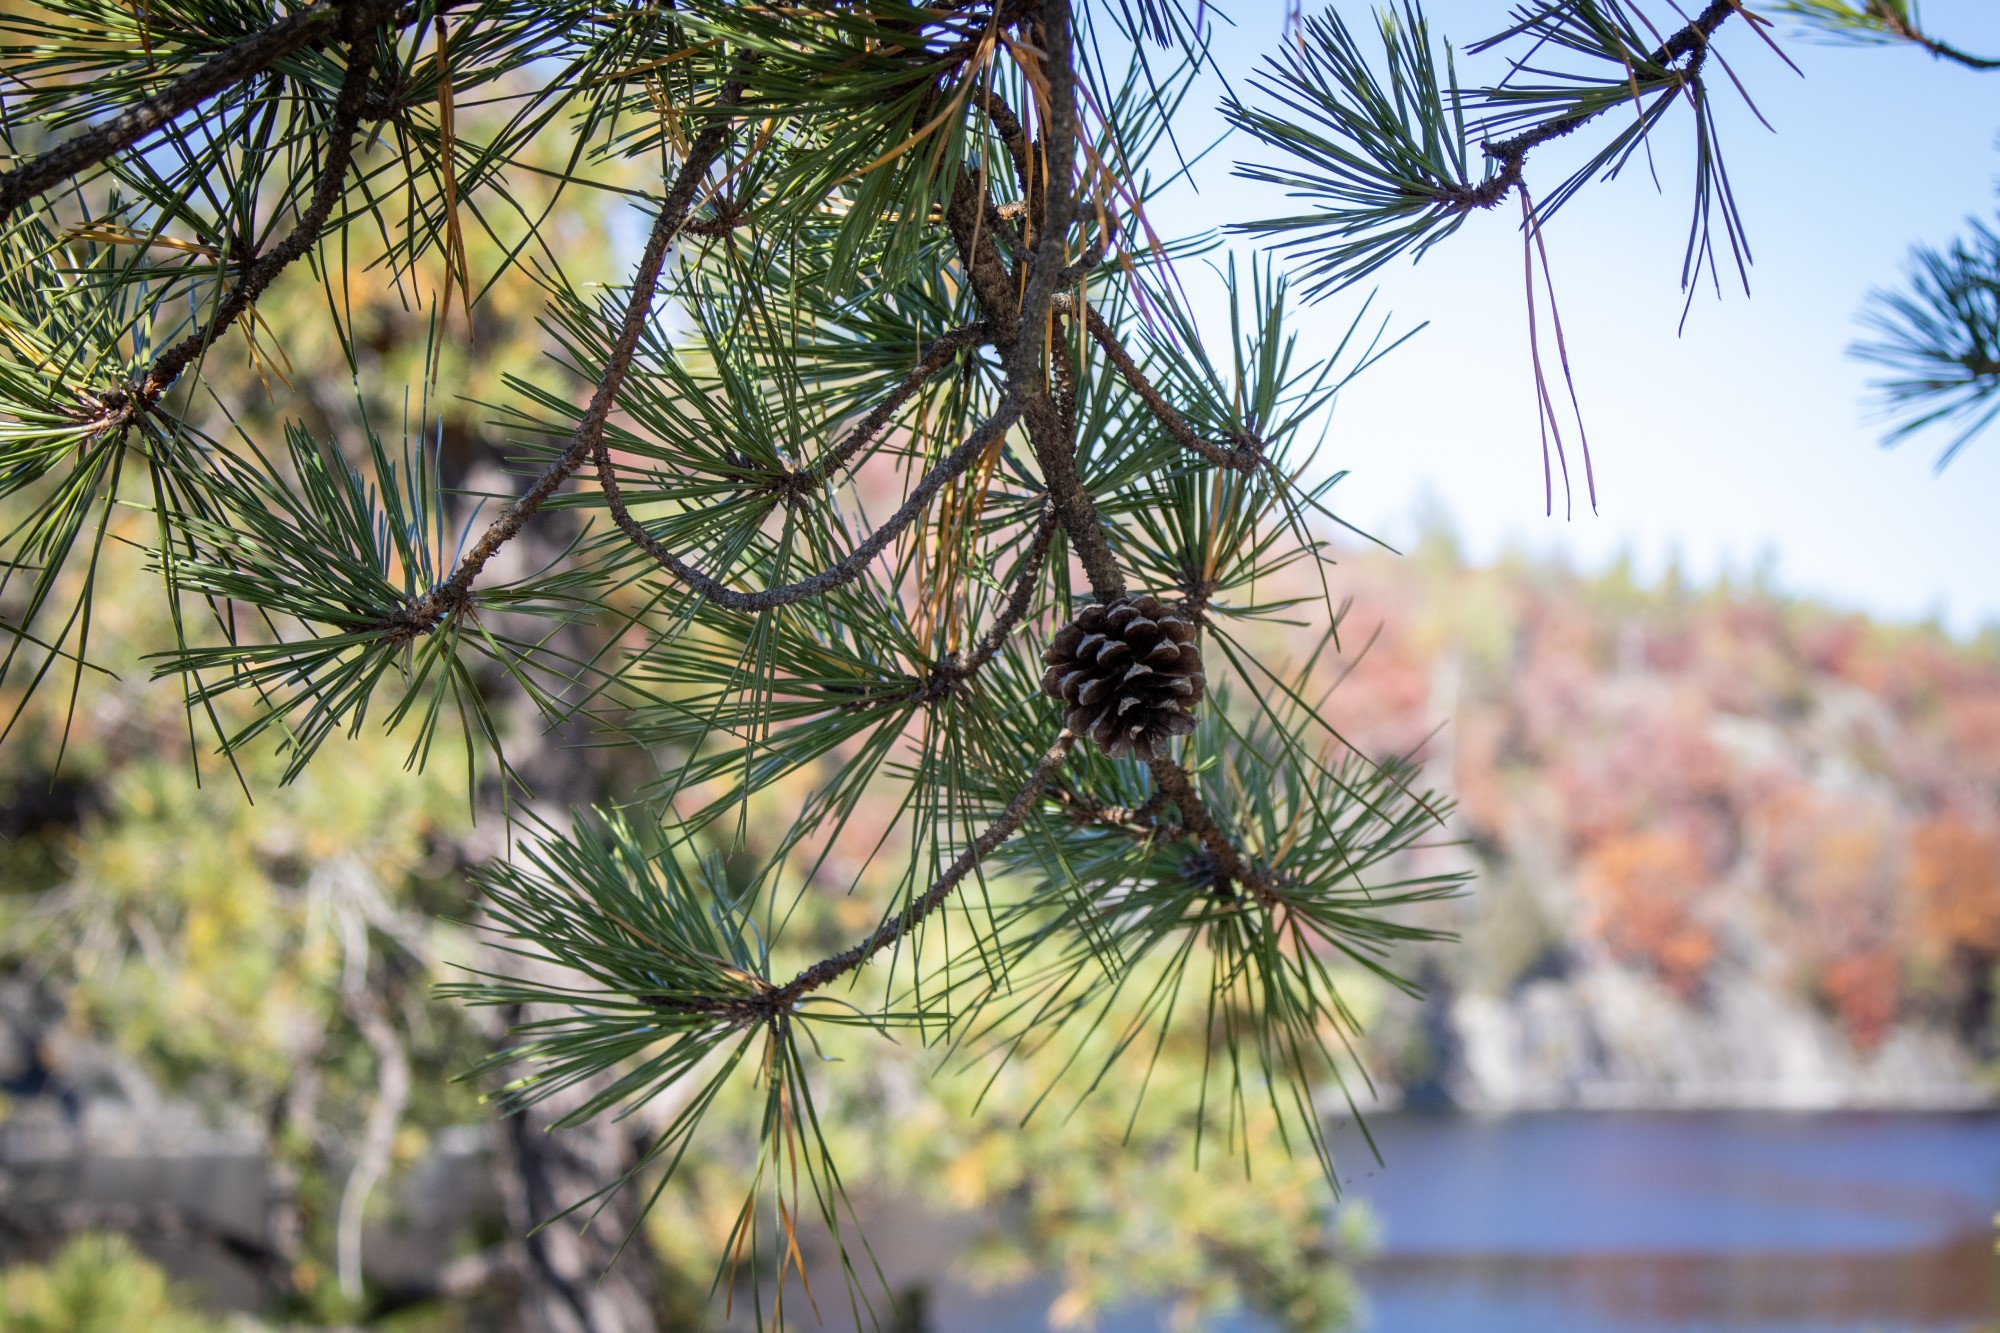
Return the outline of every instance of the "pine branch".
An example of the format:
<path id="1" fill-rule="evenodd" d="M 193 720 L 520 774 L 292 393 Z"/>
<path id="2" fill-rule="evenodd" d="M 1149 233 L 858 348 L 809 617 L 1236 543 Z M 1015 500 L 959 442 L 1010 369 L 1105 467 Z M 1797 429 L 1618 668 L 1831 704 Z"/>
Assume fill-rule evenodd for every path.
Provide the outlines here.
<path id="1" fill-rule="evenodd" d="M 1485 154 L 1499 164 L 1500 171 L 1477 186 L 1465 189 L 1451 203 L 1458 210 L 1493 208 L 1524 183 L 1523 173 L 1527 154 L 1543 144 L 1568 136 L 1611 109 L 1607 106 L 1546 122 L 1505 140 L 1481 144 Z M 1742 11 L 1742 0 L 1712 0 L 1695 19 L 1666 39 L 1650 56 L 1651 64 L 1664 67 L 1684 58 L 1688 62 L 1680 73 L 1684 84 L 1693 84 L 1707 58 L 1711 36 L 1731 15 Z"/>
<path id="2" fill-rule="evenodd" d="M 123 111 L 104 124 L 72 138 L 0 177 L 0 225 L 25 201 L 105 161 L 212 96 L 249 79 L 304 45 L 330 36 L 354 36 L 369 29 L 392 7 L 381 0 L 320 0 L 222 52 L 175 81 L 159 93 Z"/>
<path id="3" fill-rule="evenodd" d="M 346 175 L 353 158 L 354 140 L 378 50 L 374 31 L 364 30 L 352 39 L 346 51 L 347 68 L 329 124 L 325 156 L 320 165 L 313 195 L 294 228 L 271 251 L 250 261 L 238 282 L 221 298 L 207 324 L 160 355 L 148 372 L 123 390 L 99 399 L 100 415 L 91 424 L 100 431 L 119 430 L 152 410 L 181 374 L 254 305 L 258 297 L 283 270 L 309 252 L 346 189 Z"/>
<path id="4" fill-rule="evenodd" d="M 1908 0 L 1867 0 L 1859 10 L 1844 0 L 1786 0 L 1777 6 L 1778 12 L 1789 14 L 1823 29 L 1830 36 L 1865 43 L 1903 42 L 1917 46 L 1935 57 L 1982 73 L 2000 68 L 2000 59 L 1978 56 L 1928 34 L 1919 26 Z"/>
<path id="5" fill-rule="evenodd" d="M 1024 199 L 1032 198 L 1036 184 L 1031 145 L 1020 118 L 1004 100 L 987 87 L 974 88 L 971 97 L 972 104 L 984 113 L 1009 153 Z"/>
<path id="6" fill-rule="evenodd" d="M 624 504 L 609 446 L 600 432 L 595 445 L 595 465 L 604 500 L 615 523 L 628 538 L 671 575 L 717 605 L 733 611 L 757 612 L 805 601 L 851 583 L 862 574 L 870 563 L 927 508 L 931 499 L 946 482 L 961 473 L 988 450 L 1019 417 L 1020 407 L 1011 394 L 981 426 L 919 481 L 896 513 L 840 562 L 798 582 L 754 592 L 737 591 L 683 561 L 643 527 Z"/>
<path id="7" fill-rule="evenodd" d="M 1057 525 L 1057 519 L 1052 505 L 1046 503 L 1028 553 L 1000 613 L 969 657 L 953 669 L 957 679 L 964 679 L 980 669 L 994 657 L 1026 615 L 1036 592 Z"/>
<path id="8" fill-rule="evenodd" d="M 1231 447 L 1222 447 L 1203 439 L 1148 379 L 1096 308 L 1086 307 L 1087 329 L 1109 361 L 1178 444 L 1212 464 L 1243 474 L 1253 473 L 1263 460 L 1262 450 L 1254 440 L 1240 438 Z"/>
<path id="9" fill-rule="evenodd" d="M 1103 601 L 1124 595 L 1126 585 L 1091 496 L 1077 473 L 1075 431 L 1045 390 L 1048 358 L 1066 356 L 1067 349 L 1049 339 L 1052 304 L 1068 264 L 1068 235 L 1075 207 L 1076 75 L 1071 52 L 1071 16 L 1068 0 L 1043 0 L 1040 25 L 1047 85 L 1047 119 L 1040 149 L 1047 170 L 1031 265 L 1026 276 L 1014 326 L 1021 332 L 1013 344 L 1002 348 L 1007 375 L 1016 389 L 1036 386 L 1022 407 L 1030 440 L 1056 509 L 1096 596 Z"/>
<path id="10" fill-rule="evenodd" d="M 843 468 L 864 448 L 878 436 L 896 412 L 931 378 L 963 350 L 984 345 L 989 339 L 989 328 L 982 322 L 955 329 L 934 341 L 905 380 L 879 404 L 832 450 L 819 461 L 797 475 L 794 487 L 801 491 L 824 484 L 834 473 Z"/>
<path id="11" fill-rule="evenodd" d="M 956 652 L 935 664 L 921 686 L 913 693 L 926 704 L 949 696 L 996 657 L 1005 643 L 1025 617 L 1032 604 L 1058 523 L 1052 504 L 1046 502 L 1030 543 L 999 613 L 970 654 L 962 658 Z"/>
<path id="12" fill-rule="evenodd" d="M 1069 13 L 1064 0 L 1052 0 L 1043 10 L 1048 53 L 1049 123 L 1043 155 L 1052 166 L 1035 256 L 1025 284 L 1016 327 L 1023 331 L 1018 343 L 1001 349 L 1012 385 L 1039 381 L 1045 357 L 1067 357 L 1067 347 L 1049 342 L 1045 333 L 1056 295 L 1068 267 L 1065 240 L 1073 206 L 1075 137 L 1074 73 L 1068 57 Z M 1101 603 L 1124 596 L 1126 586 L 1094 504 L 1075 471 L 1075 430 L 1045 390 L 1031 395 L 1024 409 L 1031 439 L 1055 508 Z M 1183 820 L 1209 848 L 1223 876 L 1251 887 L 1253 883 L 1238 853 L 1201 802 L 1178 763 L 1156 759 L 1154 774 L 1181 810 Z M 1190 438 L 1199 439 L 1126 356 L 1120 370 L 1157 415 L 1164 409 Z M 998 261 L 982 259 L 961 223 L 958 230 L 961 252 L 970 267 Z M 975 282 L 975 295 L 987 300 Z M 1089 312 L 1100 328 L 1102 319 Z"/>
<path id="13" fill-rule="evenodd" d="M 1050 798 L 1063 806 L 1066 814 L 1075 824 L 1109 829 L 1149 844 L 1157 839 L 1181 836 L 1181 825 L 1161 820 L 1160 815 L 1168 803 L 1165 789 L 1156 786 L 1154 793 L 1141 805 L 1133 807 L 1107 805 L 1081 793 L 1057 789 L 1050 792 Z"/>
<path id="14" fill-rule="evenodd" d="M 1076 72 L 1071 50 L 1072 36 L 1069 0 L 1041 0 L 1040 13 L 1044 73 L 1047 83 L 1047 116 L 1041 145 L 1047 180 L 1034 238 L 1035 252 L 1020 301 L 1019 324 L 1024 337 L 1006 352 L 1008 373 L 1018 387 L 1026 385 L 1043 370 L 1049 308 L 1068 261 L 1068 240 L 1075 204 L 1075 163 L 1077 139 Z"/>
<path id="15" fill-rule="evenodd" d="M 1899 35 L 1921 47 L 1934 57 L 1958 64 L 1966 68 L 1982 72 L 2000 69 L 2000 58 L 1983 57 L 1972 54 L 1941 40 L 1933 38 L 1911 27 L 1905 26 L 1896 29 Z"/>
<path id="16" fill-rule="evenodd" d="M 1016 378 L 1004 355 L 1018 344 L 1022 330 L 1018 280 L 1001 255 L 996 235 L 1001 228 L 988 224 L 999 212 L 990 190 L 981 191 L 974 173 L 961 172 L 946 208 L 945 223 L 951 235 L 971 291 L 995 346 L 1003 351 L 1003 365 L 1010 383 Z M 1034 379 L 1041 378 L 1038 365 Z"/>
<path id="17" fill-rule="evenodd" d="M 1048 127 L 1039 151 L 1051 168 L 1042 194 L 1029 267 L 1024 277 L 1009 271 L 985 219 L 997 208 L 989 189 L 981 189 L 971 173 L 961 173 L 946 211 L 946 222 L 969 278 L 969 287 L 999 350 L 1010 392 L 1021 395 L 1021 411 L 1037 461 L 1057 513 L 1097 597 L 1106 601 L 1124 594 L 1125 583 L 1092 499 L 1076 471 L 1074 430 L 1048 394 L 1049 360 L 1067 352 L 1048 336 L 1057 289 L 1068 266 L 1067 235 L 1073 212 L 1075 139 L 1074 72 L 1068 65 L 1068 8 L 1058 2 L 1044 8 L 1046 70 L 1050 85 Z M 1011 116 L 999 99 L 988 95 L 993 108 Z"/>
<path id="18" fill-rule="evenodd" d="M 1063 269 L 1058 278 L 1059 295 L 1055 298 L 1057 306 L 1063 302 L 1065 296 L 1059 291 L 1075 285 L 1094 272 L 1103 261 L 1109 249 L 1110 235 L 1099 235 L 1086 249 L 1080 258 Z"/>
<path id="19" fill-rule="evenodd" d="M 1046 392 L 1030 396 L 1023 413 L 1033 449 L 1061 521 L 1096 596 L 1100 601 L 1112 601 L 1126 594 L 1126 580 L 1109 546 L 1095 503 L 1076 471 L 1074 437 Z"/>
<path id="20" fill-rule="evenodd" d="M 1275 901 L 1266 877 L 1251 867 L 1204 804 L 1185 769 L 1173 759 L 1153 759 L 1149 767 L 1158 788 L 1180 813 L 1182 824 L 1197 839 L 1213 860 L 1217 888 L 1227 891 L 1229 884 L 1237 885 L 1267 904 Z"/>
<path id="21" fill-rule="evenodd" d="M 1294 165 L 1238 164 L 1237 173 L 1318 205 L 1310 212 L 1231 225 L 1233 230 L 1284 237 L 1279 248 L 1311 253 L 1309 294 L 1319 298 L 1354 283 L 1401 255 L 1419 259 L 1477 213 L 1519 194 L 1526 201 L 1526 160 L 1538 146 L 1571 135 L 1620 106 L 1636 110 L 1633 124 L 1613 132 L 1560 187 L 1540 194 L 1534 219 L 1545 222 L 1589 179 L 1614 176 L 1674 105 L 1685 98 L 1698 131 L 1695 214 L 1682 281 L 1711 258 L 1710 213 L 1718 206 L 1740 268 L 1749 262 L 1732 193 L 1716 147 L 1712 104 L 1703 76 L 1715 31 L 1735 12 L 1761 33 L 1762 20 L 1744 8 L 1744 0 L 1711 0 L 1691 22 L 1663 40 L 1639 12 L 1618 4 L 1546 2 L 1519 8 L 1509 29 L 1469 48 L 1479 54 L 1516 39 L 1530 47 L 1496 85 L 1462 91 L 1451 52 L 1437 53 L 1416 0 L 1402 0 L 1400 8 L 1377 13 L 1384 61 L 1371 62 L 1335 10 L 1308 21 L 1298 46 L 1273 59 L 1251 85 L 1276 105 L 1255 108 L 1231 96 L 1224 109 L 1233 125 L 1293 158 Z M 1600 67 L 1590 74 L 1532 64 L 1543 51 L 1572 53 Z M 1471 170 L 1469 114 L 1488 165 L 1482 173 Z"/>
<path id="22" fill-rule="evenodd" d="M 223 735 L 225 749 L 276 737 L 299 772 L 324 737 L 374 717 L 418 729 L 415 763 L 460 719 L 497 747 L 496 682 L 554 716 L 590 716 L 663 770 L 640 800 L 472 870 L 506 950 L 559 966 L 479 977 L 449 992 L 500 1009 L 521 1040 L 480 1067 L 507 1073 L 506 1101 L 558 1108 L 557 1128 L 649 1103 L 667 1122 L 632 1173 L 538 1200 L 538 1210 L 582 1208 L 636 1178 L 669 1176 L 730 1077 L 755 1077 L 768 1094 L 761 1159 L 838 1192 L 823 1142 L 797 1162 L 818 1071 L 801 1048 L 820 1025 L 920 1025 L 936 1015 L 935 931 L 963 910 L 983 955 L 1008 961 L 1046 942 L 1116 990 L 1150 950 L 1215 960 L 1209 999 L 1231 1016 L 1207 1037 L 1312 1097 L 1299 1046 L 1336 1027 L 1328 960 L 1404 937 L 1379 912 L 1427 897 L 1367 898 L 1358 876 L 1416 836 L 1406 792 L 1332 771 L 1298 739 L 1318 714 L 1273 712 L 1287 688 L 1210 696 L 1200 649 L 1229 656 L 1212 597 L 1233 616 L 1266 610 L 1229 594 L 1318 549 L 1289 490 L 1288 444 L 1337 387 L 1328 361 L 1295 370 L 1278 282 L 1259 269 L 1255 314 L 1216 366 L 1170 292 L 1091 307 L 1081 288 L 1137 277 L 1104 257 L 1140 214 L 1182 84 L 1103 76 L 1104 17 L 1071 0 L 778 7 L 685 0 L 612 18 L 488 10 L 432 55 L 358 30 L 335 96 L 336 49 L 278 66 L 306 97 L 235 95 L 166 120 L 89 195 L 117 186 L 103 234 L 67 242 L 90 275 L 46 347 L 25 345 L 0 375 L 63 363 L 88 316 L 114 347 L 193 283 L 214 302 L 152 366 L 101 404 L 108 425 L 140 420 L 177 382 L 175 429 L 209 430 L 185 384 L 231 326 L 280 313 L 273 280 L 303 255 L 333 262 L 323 294 L 351 371 L 391 366 L 345 286 L 417 279 L 440 247 L 464 279 L 463 225 L 504 251 L 493 284 L 537 270 L 557 358 L 594 384 L 586 407 L 506 357 L 497 410 L 548 466 L 460 548 L 428 440 L 464 423 L 427 399 L 397 454 L 370 428 L 363 461 L 294 427 L 289 459 L 220 449 L 154 479 L 161 562 L 173 596 L 213 606 L 221 640 L 163 656 L 198 705 L 247 689 L 256 716 Z M 890 784 L 904 786 L 889 829 L 854 870 L 858 885 L 903 876 L 857 944 L 776 981 L 770 958 L 798 928 L 783 886 L 820 884 Z M 559 202 L 626 195 L 620 162 L 662 161 L 647 240 L 626 292 L 599 304 L 571 277 Z M 562 544 L 537 573 L 495 585 L 490 562 L 546 508 L 595 509 L 599 496 L 617 535 Z M 126 439 L 61 417 L 0 467 L 17 492 L 71 460 L 74 436 L 115 463 Z M 361 1277 L 351 1241 L 407 1080 L 383 1091 L 336 1230 L 346 1285 Z M 873 959 L 886 966 L 907 942 L 920 998 L 867 1013 L 835 1000 Z M 893 452 L 909 464 L 885 521 L 846 483 L 866 459 Z M 268 219 L 276 198 L 297 225 L 265 255 L 221 254 L 234 215 Z M 28 291 L 55 214 L 38 210 L 10 232 Z M 394 1040 L 358 991 L 349 1013 L 390 1074 Z M 122 76 L 117 88 L 63 102 L 111 111 L 166 81 Z M 1120 313 L 1142 307 L 1170 328 L 1128 347 Z M 1062 657 L 1092 637 L 1089 704 Z M 1092 712 L 1090 761 L 1071 765 L 1083 725 L 1049 698 Z M 1035 666 L 1028 627 L 1070 613 Z M 975 917 L 966 882 L 1007 874 Z M 1164 758 L 1189 736 L 1206 776 Z M 1470 141 L 1460 132 L 1445 179 L 1463 182 Z M 762 813 L 809 786 L 789 826 Z M 371 120 L 388 138 L 355 169 Z M 363 414 L 400 386 L 365 383 Z M 727 238 L 677 262 L 688 236 Z M 58 565 L 28 540 L 18 565 Z M 214 405 L 239 426 L 219 370 Z M 696 327 L 658 327 L 669 302 Z"/>
<path id="23" fill-rule="evenodd" d="M 1956 63 L 1966 68 L 1982 72 L 2000 70 L 2000 58 L 1976 56 L 1941 40 L 1932 38 L 1919 32 L 1912 32 L 1906 36 L 1934 57 Z"/>
<path id="24" fill-rule="evenodd" d="M 763 983 L 722 997 L 652 995 L 641 998 L 653 1008 L 677 1014 L 712 1015 L 735 1027 L 780 1022 L 803 998 L 861 967 L 876 955 L 898 943 L 945 904 L 970 873 L 1019 829 L 1071 752 L 1078 738 L 1066 729 L 1059 734 L 1025 782 L 999 814 L 928 888 L 901 911 L 887 918 L 866 939 L 848 949 L 806 967 L 781 987 Z"/>
<path id="25" fill-rule="evenodd" d="M 1892 372 L 1873 384 L 1885 414 L 1902 419 L 1888 431 L 1883 443 L 1893 446 L 1929 428 L 1956 423 L 1956 431 L 1935 464 L 1940 470 L 2000 415 L 2000 231 L 1975 221 L 1969 233 L 1944 249 L 1916 247 L 1904 289 L 1871 291 L 1862 322 L 1873 336 L 1850 347 L 1851 353 Z"/>
<path id="26" fill-rule="evenodd" d="M 967 876 L 1018 829 L 1067 758 L 1078 737 L 1064 729 L 1050 747 L 1028 779 L 999 815 L 928 889 L 901 912 L 888 919 L 865 940 L 847 950 L 805 968 L 790 981 L 757 1000 L 775 1014 L 790 1010 L 800 999 L 851 972 L 882 951 L 897 943 L 942 906 Z"/>
<path id="27" fill-rule="evenodd" d="M 564 450 L 535 483 L 490 524 L 445 582 L 401 611 L 395 622 L 411 636 L 425 633 L 467 606 L 475 580 L 498 550 L 513 538 L 600 444 L 613 405 L 627 375 L 651 313 L 652 303 L 668 251 L 692 207 L 698 190 L 733 132 L 730 119 L 717 119 L 697 134 L 655 219 L 632 286 L 618 336 L 590 402 Z M 725 83 L 717 99 L 720 107 L 736 108 L 745 88 L 741 81 Z"/>
<path id="28" fill-rule="evenodd" d="M 1043 9 L 1049 118 L 1042 151 L 1051 168 L 1032 262 L 1012 327 L 1020 331 L 1011 346 L 997 338 L 1013 392 L 1034 384 L 1023 409 L 1034 451 L 1057 512 L 1101 603 L 1124 596 L 1127 587 L 1092 499 L 1075 471 L 1075 426 L 1042 385 L 1045 361 L 1068 355 L 1067 347 L 1046 337 L 1059 283 L 1068 279 L 1067 232 L 1074 204 L 1075 108 L 1074 72 L 1069 57 L 1069 10 L 1064 0 L 1051 0 Z M 1211 850 L 1224 877 L 1253 886 L 1240 856 L 1203 805 L 1177 763 L 1155 760 L 1155 773 L 1182 811 L 1184 821 Z M 999 305 L 1001 285 L 991 273 L 1002 266 L 996 254 L 984 249 L 965 216 L 972 211 L 956 198 L 955 236 L 963 259 L 975 276 L 972 289 L 982 306 Z M 1157 416 L 1163 408 L 1189 437 L 1204 445 L 1126 355 L 1121 371 Z M 1061 384 L 1065 370 L 1073 382 L 1074 372 L 1064 365 L 1054 377 Z M 988 322 L 1004 327 L 989 307 Z M 990 195 L 979 203 L 991 207 Z"/>

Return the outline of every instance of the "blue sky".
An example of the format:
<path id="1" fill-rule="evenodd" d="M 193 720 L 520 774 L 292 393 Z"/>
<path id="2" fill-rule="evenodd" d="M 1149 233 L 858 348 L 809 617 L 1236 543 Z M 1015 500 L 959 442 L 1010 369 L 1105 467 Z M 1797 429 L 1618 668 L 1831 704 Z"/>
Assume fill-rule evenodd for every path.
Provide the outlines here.
<path id="1" fill-rule="evenodd" d="M 1935 617 L 1961 633 L 2000 619 L 2000 430 L 1968 447 L 1940 476 L 1932 467 L 1946 440 L 1921 438 L 1886 452 L 1864 406 L 1869 368 L 1846 355 L 1865 292 L 1897 281 L 1912 241 L 1947 241 L 1970 215 L 1992 212 L 2000 160 L 2000 71 L 1980 76 L 1902 49 L 1856 49 L 1785 40 L 1801 79 L 1733 20 L 1722 49 L 1775 132 L 1762 128 L 1731 89 L 1720 96 L 1724 150 L 1755 253 L 1749 299 L 1737 288 L 1699 295 L 1682 333 L 1679 274 L 1689 212 L 1690 118 L 1675 114 L 1655 137 L 1660 192 L 1643 168 L 1586 191 L 1547 227 L 1550 258 L 1596 468 L 1599 514 L 1581 501 L 1574 519 L 1544 517 L 1540 449 L 1528 357 L 1518 213 L 1481 215 L 1416 265 L 1396 264 L 1370 280 L 1399 327 L 1430 326 L 1348 389 L 1335 410 L 1324 461 L 1351 473 L 1334 494 L 1342 516 L 1396 544 L 1410 541 L 1425 509 L 1443 509 L 1475 558 L 1518 547 L 1594 568 L 1627 553 L 1647 576 L 1676 560 L 1694 578 L 1762 572 L 1779 588 L 1900 619 Z M 1199 192 L 1172 200 L 1170 229 L 1181 234 L 1234 219 L 1292 211 L 1278 194 L 1230 178 L 1228 163 L 1254 149 L 1230 145 L 1198 167 Z M 1221 68 L 1238 78 L 1282 38 L 1282 6 L 1231 6 L 1239 24 L 1216 41 Z M 2000 7 L 1982 0 L 1928 0 L 1925 26 L 1965 47 L 2000 54 Z M 1425 7 L 1436 29 L 1462 49 L 1505 23 L 1500 0 L 1437 0 Z M 1307 344 L 1331 345 L 1366 289 L 1302 309 L 1298 325 Z M 1202 143 L 1221 128 L 1206 95 L 1175 121 L 1184 146 Z M 1573 148 L 1531 158 L 1530 182 L 1553 186 Z M 1342 4 L 1350 20 L 1366 21 L 1364 5 Z"/>

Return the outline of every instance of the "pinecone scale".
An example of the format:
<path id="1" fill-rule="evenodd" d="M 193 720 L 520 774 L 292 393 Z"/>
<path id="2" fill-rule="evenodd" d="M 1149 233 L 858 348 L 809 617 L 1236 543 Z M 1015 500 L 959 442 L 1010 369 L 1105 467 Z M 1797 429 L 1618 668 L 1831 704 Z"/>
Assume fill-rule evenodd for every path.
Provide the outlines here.
<path id="1" fill-rule="evenodd" d="M 1071 732 L 1090 737 L 1108 757 L 1149 759 L 1165 756 L 1171 738 L 1191 733 L 1197 724 L 1191 710 L 1207 686 L 1193 623 L 1151 595 L 1137 595 L 1085 608 L 1057 633 L 1044 653 L 1043 691 L 1066 705 L 1065 724 Z"/>

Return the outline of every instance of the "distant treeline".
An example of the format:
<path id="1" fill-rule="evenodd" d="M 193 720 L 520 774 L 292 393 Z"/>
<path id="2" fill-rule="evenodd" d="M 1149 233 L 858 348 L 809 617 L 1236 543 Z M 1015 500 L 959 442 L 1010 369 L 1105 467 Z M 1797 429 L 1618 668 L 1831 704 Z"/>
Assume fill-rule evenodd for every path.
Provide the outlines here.
<path id="1" fill-rule="evenodd" d="M 1778 947 L 1797 987 L 1832 1014 L 1857 1049 L 1868 1050 L 1904 1018 L 1949 1027 L 1994 1059 L 1993 975 L 2000 958 L 2000 631 L 1960 641 L 1934 627 L 1889 625 L 1756 588 L 1640 586 L 1622 568 L 1594 578 L 1524 560 L 1471 569 L 1436 539 L 1411 559 L 1364 553 L 1342 559 L 1329 584 L 1354 601 L 1343 621 L 1341 651 L 1324 653 L 1311 674 L 1335 691 L 1331 715 L 1353 745 L 1373 755 L 1415 750 L 1458 803 L 1450 824 L 1490 874 L 1560 881 L 1577 907 L 1566 927 L 1693 1000 L 1727 949 Z M 1495 943 L 1472 934 L 1459 947 L 1476 953 Z"/>

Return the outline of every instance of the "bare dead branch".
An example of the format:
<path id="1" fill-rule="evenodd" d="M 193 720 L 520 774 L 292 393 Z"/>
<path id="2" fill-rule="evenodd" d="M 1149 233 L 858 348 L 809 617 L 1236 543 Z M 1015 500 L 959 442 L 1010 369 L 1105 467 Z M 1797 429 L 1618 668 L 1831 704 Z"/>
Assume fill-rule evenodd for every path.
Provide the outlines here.
<path id="1" fill-rule="evenodd" d="M 342 1190 L 336 1221 L 337 1270 L 342 1293 L 352 1302 L 363 1295 L 362 1240 L 368 1198 L 389 1170 L 396 1137 L 411 1095 L 411 1071 L 407 1053 L 377 994 L 370 988 L 366 921 L 355 911 L 347 916 L 347 957 L 341 986 L 343 1007 L 376 1058 L 376 1091 L 368 1109 L 360 1148 Z"/>

